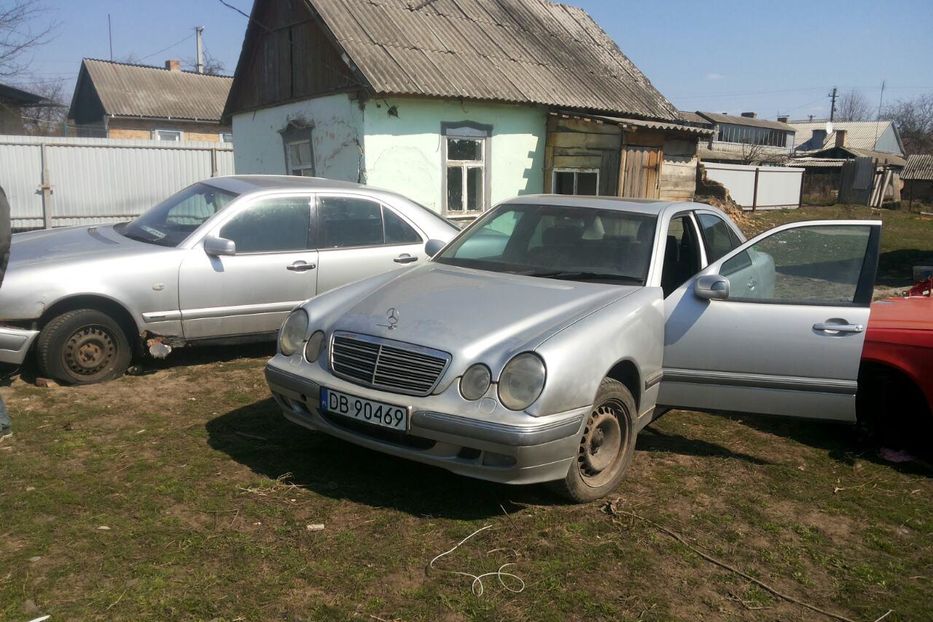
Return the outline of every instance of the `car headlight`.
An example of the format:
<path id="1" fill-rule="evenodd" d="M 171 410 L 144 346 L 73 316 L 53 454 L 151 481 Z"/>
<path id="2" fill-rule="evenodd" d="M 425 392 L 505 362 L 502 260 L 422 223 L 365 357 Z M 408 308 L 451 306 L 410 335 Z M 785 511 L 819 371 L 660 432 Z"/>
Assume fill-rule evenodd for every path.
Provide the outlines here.
<path id="1" fill-rule="evenodd" d="M 545 385 L 546 371 L 544 363 L 538 355 L 531 353 L 524 353 L 516 356 L 507 363 L 501 374 L 498 385 L 499 398 L 503 405 L 512 410 L 523 410 L 532 404 L 540 395 Z"/>
<path id="2" fill-rule="evenodd" d="M 305 357 L 308 362 L 315 362 L 320 356 L 324 342 L 325 334 L 321 331 L 315 331 L 309 338 L 305 346 Z"/>
<path id="3" fill-rule="evenodd" d="M 468 368 L 461 378 L 460 383 L 460 390 L 461 394 L 465 399 L 473 401 L 479 399 L 485 395 L 491 383 L 491 374 L 488 368 L 482 364 L 475 364 Z"/>
<path id="4" fill-rule="evenodd" d="M 280 329 L 278 339 L 278 346 L 280 353 L 286 356 L 290 356 L 298 350 L 304 340 L 309 324 L 309 318 L 307 312 L 303 309 L 297 309 L 291 313 L 285 321 Z"/>

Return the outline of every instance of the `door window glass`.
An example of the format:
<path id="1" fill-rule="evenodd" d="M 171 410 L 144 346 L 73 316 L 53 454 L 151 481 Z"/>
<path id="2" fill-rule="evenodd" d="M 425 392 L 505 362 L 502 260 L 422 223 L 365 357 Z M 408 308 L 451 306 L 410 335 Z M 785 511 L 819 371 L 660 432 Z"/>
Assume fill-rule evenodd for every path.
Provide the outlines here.
<path id="1" fill-rule="evenodd" d="M 664 251 L 664 258 L 661 281 L 662 288 L 665 297 L 675 290 L 700 270 L 699 242 L 694 228 L 688 215 L 671 218 L 668 230 Z"/>
<path id="2" fill-rule="evenodd" d="M 380 245 L 384 243 L 381 205 L 374 201 L 352 197 L 320 197 L 319 208 L 320 248 L 352 247 Z"/>
<path id="3" fill-rule="evenodd" d="M 421 237 L 413 228 L 390 209 L 383 207 L 383 213 L 385 232 L 385 242 L 388 244 L 414 244 L 423 242 Z"/>
<path id="4" fill-rule="evenodd" d="M 310 201 L 308 197 L 286 197 L 264 200 L 250 207 L 236 216 L 221 229 L 220 237 L 235 241 L 237 253 L 259 253 L 296 251 L 309 249 L 310 213 Z"/>
<path id="5" fill-rule="evenodd" d="M 711 214 L 701 213 L 697 215 L 706 247 L 708 261 L 713 262 L 727 254 L 732 250 L 740 245 L 740 241 L 731 228 L 720 218 Z"/>
<path id="6" fill-rule="evenodd" d="M 820 225 L 794 228 L 781 231 L 767 237 L 723 263 L 720 273 L 730 279 L 730 300 L 742 300 L 759 302 L 818 304 L 854 304 L 872 227 L 856 225 Z"/>

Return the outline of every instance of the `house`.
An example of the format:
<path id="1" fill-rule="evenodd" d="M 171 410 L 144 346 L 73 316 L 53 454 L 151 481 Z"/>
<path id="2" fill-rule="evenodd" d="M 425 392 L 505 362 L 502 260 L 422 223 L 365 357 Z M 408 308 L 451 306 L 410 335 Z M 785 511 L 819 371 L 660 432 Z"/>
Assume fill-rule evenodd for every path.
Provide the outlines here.
<path id="1" fill-rule="evenodd" d="M 797 145 L 796 155 L 806 155 L 837 146 L 849 147 L 862 150 L 894 154 L 903 158 L 905 153 L 901 138 L 893 121 L 828 122 L 824 121 L 814 122 L 791 121 L 790 125 L 795 129 Z"/>
<path id="2" fill-rule="evenodd" d="M 587 194 L 677 197 L 693 196 L 698 136 L 711 131 L 682 124 L 671 104 L 583 10 L 542 0 L 402 1 L 359 2 L 352 0 L 255 0 L 224 116 L 233 123 L 237 172 L 312 175 L 367 183 L 396 190 L 449 217 L 471 217 L 510 196 L 547 191 Z"/>
<path id="3" fill-rule="evenodd" d="M 202 74 L 181 70 L 179 60 L 168 60 L 163 68 L 93 59 L 83 59 L 68 115 L 79 136 L 127 139 L 147 139 L 177 141 L 232 142 L 231 127 L 221 123 L 221 116 L 232 81 L 231 77 Z"/>
<path id="4" fill-rule="evenodd" d="M 781 164 L 793 154 L 795 139 L 795 128 L 787 124 L 788 117 L 780 117 L 775 121 L 758 118 L 756 112 L 744 112 L 738 116 L 721 113 L 696 111 L 698 112 L 680 112 L 681 119 L 696 125 L 710 127 L 713 131 L 712 136 L 700 145 L 699 154 L 700 160 L 704 162 L 749 164 Z"/>
<path id="5" fill-rule="evenodd" d="M 884 201 L 900 201 L 900 174 L 906 163 L 903 146 L 895 125 L 890 121 L 864 122 L 791 122 L 792 126 L 797 130 L 798 142 L 794 157 L 787 165 L 805 168 L 803 183 L 803 197 L 806 202 L 819 204 L 836 202 L 864 204 L 880 207 Z"/>
<path id="6" fill-rule="evenodd" d="M 24 128 L 23 109 L 41 104 L 46 101 L 43 97 L 5 84 L 0 84 L 0 134 L 22 134 Z"/>
<path id="7" fill-rule="evenodd" d="M 907 158 L 906 165 L 900 176 L 903 183 L 902 197 L 910 203 L 916 201 L 933 204 L 933 155 L 924 154 L 922 155 L 911 155 Z"/>

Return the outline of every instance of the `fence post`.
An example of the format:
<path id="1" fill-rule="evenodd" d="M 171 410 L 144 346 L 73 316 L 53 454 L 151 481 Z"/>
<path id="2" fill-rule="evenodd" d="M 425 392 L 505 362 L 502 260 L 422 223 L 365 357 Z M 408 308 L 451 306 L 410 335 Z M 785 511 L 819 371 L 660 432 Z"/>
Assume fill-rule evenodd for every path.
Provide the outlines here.
<path id="1" fill-rule="evenodd" d="M 40 146 L 41 172 L 41 181 L 40 190 L 42 198 L 42 205 L 44 229 L 52 229 L 52 188 L 50 183 L 48 165 L 47 143 L 42 142 Z"/>
<path id="2" fill-rule="evenodd" d="M 758 194 L 759 180 L 759 176 L 760 168 L 756 166 L 755 170 L 754 179 L 753 199 L 752 212 L 755 212 L 757 207 Z"/>
<path id="3" fill-rule="evenodd" d="M 218 158 L 217 149 L 211 148 L 210 152 L 211 162 L 211 177 L 214 177 L 218 175 Z"/>

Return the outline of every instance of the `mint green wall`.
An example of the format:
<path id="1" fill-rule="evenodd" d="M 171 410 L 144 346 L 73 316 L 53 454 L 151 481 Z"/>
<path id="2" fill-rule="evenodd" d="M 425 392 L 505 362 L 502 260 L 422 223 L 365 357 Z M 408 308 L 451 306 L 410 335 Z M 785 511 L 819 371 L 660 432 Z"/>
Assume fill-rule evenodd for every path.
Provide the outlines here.
<path id="1" fill-rule="evenodd" d="M 366 181 L 371 185 L 390 189 L 405 195 L 439 212 L 442 208 L 442 166 L 441 123 L 468 121 L 492 126 L 490 171 L 492 205 L 516 195 L 543 192 L 543 170 L 547 115 L 543 108 L 502 104 L 478 103 L 412 98 L 392 98 L 367 101 L 363 116 Z M 388 114 L 390 106 L 394 106 L 398 116 Z"/>
<path id="2" fill-rule="evenodd" d="M 233 120 L 235 171 L 239 174 L 286 174 L 285 156 L 281 132 L 291 121 L 301 120 L 313 124 L 312 139 L 316 175 L 323 177 L 356 182 L 360 179 L 362 111 L 356 101 L 352 100 L 345 94 L 340 94 L 307 100 L 235 115 Z"/>

